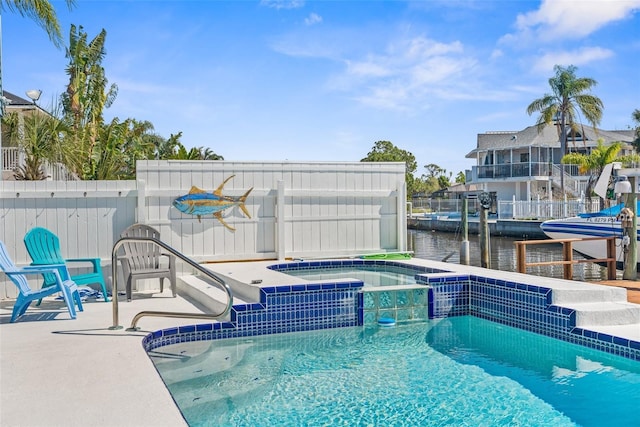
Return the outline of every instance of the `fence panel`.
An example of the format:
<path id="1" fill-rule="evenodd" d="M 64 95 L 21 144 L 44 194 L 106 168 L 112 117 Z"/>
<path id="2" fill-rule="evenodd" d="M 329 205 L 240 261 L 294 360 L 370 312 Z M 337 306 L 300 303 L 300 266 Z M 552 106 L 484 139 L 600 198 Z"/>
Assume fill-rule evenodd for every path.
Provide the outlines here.
<path id="1" fill-rule="evenodd" d="M 178 250 L 199 261 L 270 259 L 290 257 L 322 257 L 360 254 L 384 250 L 401 251 L 406 249 L 405 167 L 404 163 L 334 163 L 159 161 L 144 161 L 137 164 L 138 181 L 0 181 L 0 240 L 4 241 L 17 265 L 25 265 L 30 261 L 22 240 L 28 230 L 37 226 L 47 227 L 59 236 L 63 254 L 68 258 L 83 257 L 100 257 L 106 274 L 110 276 L 111 250 L 123 229 L 136 222 L 143 222 L 158 229 L 164 241 Z M 212 213 L 199 217 L 181 212 L 172 206 L 175 198 L 187 194 L 193 185 L 210 193 L 231 175 L 235 175 L 221 190 L 222 195 L 237 198 L 253 188 L 246 200 L 247 218 L 231 199 L 226 200 L 233 205 L 221 212 L 223 220 L 236 231 L 228 230 Z M 15 289 L 2 273 L 0 277 L 0 299 L 16 297 Z M 278 199 L 284 200 L 283 217 L 278 218 Z"/>

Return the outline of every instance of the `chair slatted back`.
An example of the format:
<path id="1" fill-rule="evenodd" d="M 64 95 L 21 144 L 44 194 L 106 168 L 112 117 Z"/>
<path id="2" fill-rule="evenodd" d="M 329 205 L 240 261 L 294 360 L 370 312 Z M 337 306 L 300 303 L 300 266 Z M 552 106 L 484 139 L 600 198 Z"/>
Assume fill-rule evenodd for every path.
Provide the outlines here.
<path id="1" fill-rule="evenodd" d="M 0 267 L 3 271 L 7 272 L 18 271 L 19 269 L 12 260 L 8 254 L 5 244 L 0 240 Z M 29 285 L 25 276 L 21 275 L 9 275 L 10 280 L 18 287 L 20 294 L 27 295 L 32 292 L 32 290 Z"/>
<path id="2" fill-rule="evenodd" d="M 65 260 L 61 252 L 59 239 L 54 233 L 47 229 L 42 227 L 35 227 L 28 232 L 23 239 L 28 252 L 34 263 L 39 265 L 46 264 L 64 264 Z M 44 277 L 45 287 L 55 283 L 55 276 L 50 273 L 44 273 Z"/>
<path id="3" fill-rule="evenodd" d="M 125 242 L 122 246 L 126 256 L 129 257 L 132 271 L 150 269 L 155 269 L 159 267 L 160 261 L 161 248 L 153 242 Z M 148 237 L 160 240 L 160 233 L 155 229 L 149 226 L 142 224 L 134 224 L 126 229 L 121 235 L 121 237 Z"/>

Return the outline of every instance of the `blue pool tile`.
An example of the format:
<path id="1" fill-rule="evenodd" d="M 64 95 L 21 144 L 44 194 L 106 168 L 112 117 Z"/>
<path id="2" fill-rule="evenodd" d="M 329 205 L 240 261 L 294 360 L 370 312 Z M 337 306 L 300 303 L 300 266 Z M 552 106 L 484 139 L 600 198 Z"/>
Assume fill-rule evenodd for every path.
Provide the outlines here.
<path id="1" fill-rule="evenodd" d="M 619 345 L 626 347 L 629 347 L 629 344 L 630 340 L 614 336 L 613 339 L 613 343 Z"/>
<path id="2" fill-rule="evenodd" d="M 200 324 L 196 325 L 196 330 L 199 331 L 211 331 L 213 328 L 213 324 L 211 323 L 207 323 L 205 324 Z"/>
<path id="3" fill-rule="evenodd" d="M 178 333 L 178 329 L 177 327 L 175 328 L 171 328 L 163 330 L 163 336 L 168 336 L 175 335 Z"/>
<path id="4" fill-rule="evenodd" d="M 185 326 L 182 326 L 178 328 L 180 334 L 185 333 L 195 332 L 196 328 L 195 329 L 195 325 L 189 325 Z"/>
<path id="5" fill-rule="evenodd" d="M 599 341 L 603 341 L 605 342 L 612 343 L 613 341 L 613 336 L 603 333 L 598 333 L 598 335 L 597 336 Z"/>

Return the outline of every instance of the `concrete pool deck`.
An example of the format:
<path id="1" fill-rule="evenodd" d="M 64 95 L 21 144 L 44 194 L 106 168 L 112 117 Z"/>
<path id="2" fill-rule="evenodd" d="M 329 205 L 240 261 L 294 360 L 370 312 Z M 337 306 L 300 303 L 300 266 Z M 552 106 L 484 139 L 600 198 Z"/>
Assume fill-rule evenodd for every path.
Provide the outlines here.
<path id="1" fill-rule="evenodd" d="M 201 320 L 145 317 L 139 321 L 140 331 L 108 330 L 113 323 L 112 304 L 93 300 L 85 302 L 85 310 L 74 320 L 70 319 L 61 302 L 48 299 L 39 307 L 31 307 L 23 318 L 12 324 L 8 323 L 13 304 L 11 300 L 0 301 L 0 426 L 180 426 L 186 423 L 141 344 L 142 338 L 152 331 L 175 326 L 205 323 Z M 640 306 L 627 303 L 626 290 L 622 288 L 511 273 L 417 259 L 410 262 L 466 273 L 517 281 L 553 288 L 560 305 L 572 306 L 578 304 L 596 306 L 601 298 L 617 307 L 640 310 Z M 119 324 L 127 328 L 136 313 L 146 310 L 202 312 L 183 297 L 172 298 L 168 289 L 163 293 L 136 293 L 132 302 L 127 303 L 122 295 L 119 300 Z M 206 264 L 208 268 L 242 283 L 263 280 L 259 285 L 247 286 L 247 295 L 239 296 L 238 300 L 252 296 L 251 288 L 280 284 L 284 274 L 264 269 L 277 261 Z M 603 332 L 640 340 L 640 322 L 625 325 L 601 326 Z M 570 302 L 569 297 L 581 296 L 580 302 Z M 184 288 L 179 284 L 180 295 L 184 295 Z"/>
<path id="2" fill-rule="evenodd" d="M 76 320 L 71 320 L 62 302 L 46 298 L 40 307 L 30 307 L 25 315 L 15 323 L 9 323 L 13 300 L 0 301 L 0 426 L 183 426 L 187 425 L 141 344 L 142 338 L 151 331 L 174 326 L 197 323 L 192 319 L 179 319 L 146 317 L 139 320 L 140 332 L 107 329 L 113 324 L 112 304 L 94 299 L 84 303 L 84 312 L 79 312 Z M 170 290 L 166 289 L 163 294 L 138 293 L 128 304 L 122 295 L 119 300 L 119 324 L 127 328 L 135 314 L 144 310 L 156 310 L 201 312 L 182 297 L 172 298 Z"/>

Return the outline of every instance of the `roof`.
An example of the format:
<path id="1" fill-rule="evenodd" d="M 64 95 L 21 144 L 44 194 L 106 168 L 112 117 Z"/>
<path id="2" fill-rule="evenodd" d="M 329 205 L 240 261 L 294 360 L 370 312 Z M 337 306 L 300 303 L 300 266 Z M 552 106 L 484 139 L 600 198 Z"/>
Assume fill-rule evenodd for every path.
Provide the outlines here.
<path id="1" fill-rule="evenodd" d="M 533 147 L 543 147 L 560 148 L 560 140 L 557 126 L 553 124 L 548 124 L 539 133 L 537 126 L 530 126 L 520 131 L 500 131 L 478 134 L 477 139 L 477 147 L 466 155 L 466 158 L 475 158 L 477 153 L 492 150 L 504 150 Z M 599 139 L 603 140 L 604 144 L 610 144 L 618 141 L 626 143 L 631 143 L 634 139 L 632 130 L 611 131 L 607 130 L 595 129 L 590 126 L 583 126 L 579 132 L 585 137 L 580 140 L 575 140 L 575 145 L 596 146 Z M 570 139 L 567 143 L 571 144 Z"/>
<path id="2" fill-rule="evenodd" d="M 3 91 L 4 98 L 5 97 L 8 101 L 8 105 L 13 106 L 32 106 L 33 102 L 29 100 L 27 100 L 7 91 Z"/>

